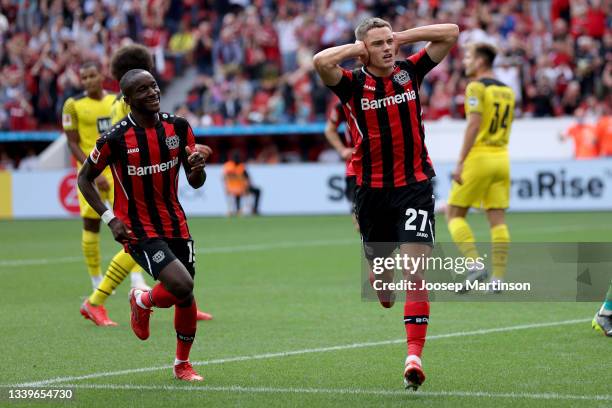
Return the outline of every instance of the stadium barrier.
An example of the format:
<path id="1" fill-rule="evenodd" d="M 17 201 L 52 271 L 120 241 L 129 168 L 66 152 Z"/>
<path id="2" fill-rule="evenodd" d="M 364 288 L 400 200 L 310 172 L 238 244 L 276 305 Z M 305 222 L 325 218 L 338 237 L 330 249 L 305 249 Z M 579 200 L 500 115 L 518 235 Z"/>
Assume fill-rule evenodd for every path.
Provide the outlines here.
<path id="1" fill-rule="evenodd" d="M 537 161 L 512 163 L 511 211 L 569 211 L 612 210 L 612 159 L 599 159 L 588 161 Z M 247 167 L 254 185 L 262 189 L 260 212 L 265 215 L 304 214 L 341 214 L 349 212 L 349 205 L 344 198 L 344 164 L 311 164 L 251 165 Z M 7 176 L 0 176 L 0 186 L 3 197 L 0 201 L 0 217 L 20 219 L 37 218 L 65 218 L 78 215 L 78 205 L 76 185 L 76 175 L 72 169 L 41 172 L 14 172 Z M 222 178 L 222 166 L 211 165 L 207 167 L 208 178 L 204 188 L 195 191 L 188 185 L 182 172 L 179 183 L 180 199 L 187 214 L 194 216 L 211 216 L 226 215 L 228 208 Z M 435 193 L 439 205 L 445 202 L 450 186 L 450 177 L 454 162 L 436 163 Z M 10 203 L 1 204 L 10 197 Z"/>
<path id="2" fill-rule="evenodd" d="M 573 157 L 573 143 L 560 141 L 559 134 L 567 129 L 571 123 L 572 118 L 563 118 L 533 119 L 517 119 L 513 124 L 509 147 L 509 153 L 513 160 L 552 160 L 569 159 Z M 207 137 L 261 136 L 284 137 L 293 135 L 316 134 L 323 134 L 325 123 L 311 123 L 302 125 L 294 124 L 231 126 L 217 126 L 205 128 L 195 128 L 194 132 L 199 142 L 205 143 Z M 428 151 L 434 163 L 441 161 L 455 161 L 461 148 L 465 127 L 465 120 L 439 120 L 425 123 Z M 61 133 L 57 132 L 0 132 L 0 142 L 53 141 L 60 139 Z"/>

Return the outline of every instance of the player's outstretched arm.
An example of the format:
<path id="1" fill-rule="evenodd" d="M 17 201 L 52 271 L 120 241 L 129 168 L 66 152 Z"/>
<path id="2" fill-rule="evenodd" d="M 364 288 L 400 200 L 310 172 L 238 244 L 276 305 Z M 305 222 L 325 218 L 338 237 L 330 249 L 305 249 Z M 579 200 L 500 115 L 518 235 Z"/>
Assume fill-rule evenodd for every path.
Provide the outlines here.
<path id="1" fill-rule="evenodd" d="M 119 219 L 115 217 L 111 210 L 108 209 L 102 200 L 98 192 L 94 186 L 94 181 L 102 172 L 90 164 L 86 159 L 78 175 L 77 181 L 79 189 L 88 203 L 102 218 L 105 223 L 109 225 L 115 240 L 121 243 L 128 241 L 131 237 L 131 233 L 123 223 Z"/>
<path id="2" fill-rule="evenodd" d="M 317 72 L 325 84 L 329 86 L 334 86 L 338 84 L 342 77 L 342 71 L 339 65 L 344 60 L 355 58 L 360 58 L 363 64 L 367 64 L 369 56 L 365 44 L 361 41 L 357 41 L 352 44 L 347 44 L 326 49 L 316 54 L 313 58 L 313 63 Z"/>
<path id="3" fill-rule="evenodd" d="M 431 42 L 426 46 L 427 53 L 433 62 L 438 63 L 447 55 L 458 39 L 459 33 L 459 27 L 455 24 L 434 24 L 394 33 L 395 46 L 399 49 L 402 45 L 425 41 Z"/>

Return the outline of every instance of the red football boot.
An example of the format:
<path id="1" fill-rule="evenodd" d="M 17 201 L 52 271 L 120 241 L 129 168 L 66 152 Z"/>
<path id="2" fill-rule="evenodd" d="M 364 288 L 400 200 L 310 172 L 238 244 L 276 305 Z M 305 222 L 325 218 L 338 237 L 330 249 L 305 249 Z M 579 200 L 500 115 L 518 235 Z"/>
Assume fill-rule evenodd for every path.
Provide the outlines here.
<path id="1" fill-rule="evenodd" d="M 406 389 L 411 389 L 416 391 L 420 385 L 422 385 L 425 380 L 425 375 L 423 371 L 422 367 L 419 361 L 411 360 L 407 359 L 405 364 L 404 377 L 404 384 Z"/>
<path id="2" fill-rule="evenodd" d="M 196 318 L 198 321 L 202 321 L 213 320 L 213 315 L 210 314 L 202 311 L 201 312 L 198 308 Z"/>
<path id="3" fill-rule="evenodd" d="M 98 326 L 117 326 L 117 323 L 109 319 L 107 312 L 103 305 L 93 306 L 88 299 L 83 302 L 80 308 L 80 312 L 83 317 L 90 320 Z"/>
<path id="4" fill-rule="evenodd" d="M 136 301 L 136 296 L 140 293 L 144 293 L 138 289 L 132 288 L 129 293 L 129 299 L 131 310 L 131 326 L 133 331 L 139 339 L 144 340 L 148 338 L 150 334 L 149 329 L 149 320 L 152 310 L 143 308 L 138 305 Z"/>
<path id="5" fill-rule="evenodd" d="M 193 368 L 191 364 L 187 361 L 174 365 L 173 372 L 175 378 L 180 380 L 187 381 L 203 381 L 204 378 L 197 373 Z"/>

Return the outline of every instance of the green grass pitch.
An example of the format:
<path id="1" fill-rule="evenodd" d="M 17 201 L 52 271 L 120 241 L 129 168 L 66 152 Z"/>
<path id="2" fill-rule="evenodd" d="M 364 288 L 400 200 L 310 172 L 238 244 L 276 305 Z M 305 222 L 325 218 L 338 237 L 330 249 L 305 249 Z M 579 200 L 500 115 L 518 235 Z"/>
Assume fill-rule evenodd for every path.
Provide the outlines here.
<path id="1" fill-rule="evenodd" d="M 197 251 L 196 298 L 201 308 L 214 314 L 214 321 L 200 323 L 191 358 L 206 381 L 200 384 L 188 384 L 173 380 L 171 369 L 175 345 L 172 310 L 156 310 L 151 319 L 151 337 L 145 343 L 136 338 L 129 327 L 128 281 L 106 302 L 110 317 L 120 324 L 115 328 L 98 328 L 78 314 L 82 298 L 90 292 L 90 282 L 80 257 L 80 221 L 0 221 L 0 306 L 2 358 L 0 406 L 54 406 L 113 407 L 134 406 L 158 407 L 181 406 L 306 406 L 451 406 L 455 407 L 494 406 L 611 406 L 610 361 L 612 342 L 590 328 L 590 321 L 599 303 L 432 303 L 428 342 L 423 357 L 427 380 L 417 393 L 405 392 L 401 384 L 405 352 L 402 304 L 387 311 L 375 303 L 361 301 L 359 277 L 359 241 L 348 216 L 318 217 L 201 218 L 189 220 Z M 514 242 L 609 241 L 612 237 L 612 213 L 553 213 L 549 214 L 510 214 L 508 221 Z M 63 403 L 14 402 L 7 399 L 8 385 L 46 381 L 45 388 L 72 384 L 75 400 Z M 105 228 L 102 241 L 103 267 L 119 248 Z M 472 215 L 470 219 L 478 239 L 488 240 L 488 231 L 483 215 Z M 438 217 L 437 241 L 450 241 L 442 217 Z"/>

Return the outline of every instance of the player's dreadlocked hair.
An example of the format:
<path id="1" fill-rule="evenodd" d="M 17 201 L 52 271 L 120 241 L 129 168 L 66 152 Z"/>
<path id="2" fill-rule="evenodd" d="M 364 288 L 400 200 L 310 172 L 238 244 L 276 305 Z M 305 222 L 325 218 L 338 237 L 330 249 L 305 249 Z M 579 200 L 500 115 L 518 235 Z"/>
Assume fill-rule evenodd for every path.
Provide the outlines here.
<path id="1" fill-rule="evenodd" d="M 129 71 L 133 69 L 142 69 L 152 73 L 154 69 L 154 61 L 149 51 L 145 46 L 138 44 L 129 44 L 131 45 L 124 46 L 115 52 L 111 59 L 110 65 L 112 76 L 118 81 Z"/>

